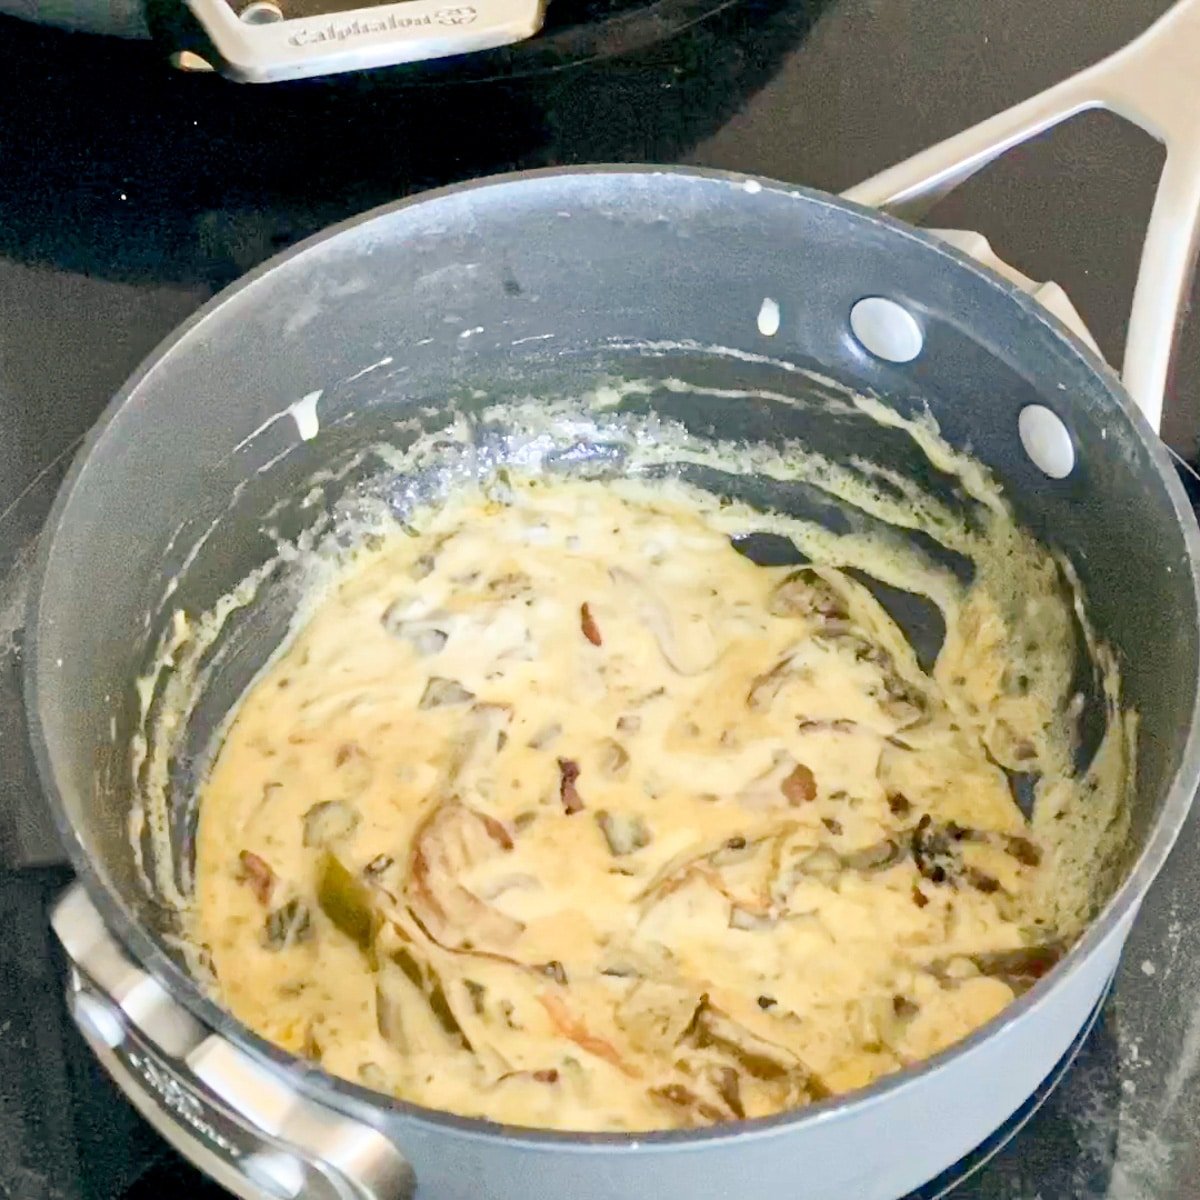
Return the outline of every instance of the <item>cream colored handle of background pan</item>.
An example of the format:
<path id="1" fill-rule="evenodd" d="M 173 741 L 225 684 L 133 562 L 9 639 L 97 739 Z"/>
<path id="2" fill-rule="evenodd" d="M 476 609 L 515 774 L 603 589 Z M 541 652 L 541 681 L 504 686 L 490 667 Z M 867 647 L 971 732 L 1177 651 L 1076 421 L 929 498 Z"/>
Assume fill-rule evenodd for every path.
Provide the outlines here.
<path id="1" fill-rule="evenodd" d="M 1200 246 L 1200 0 L 1181 0 L 1137 39 L 1107 58 L 1043 92 L 872 177 L 844 193 L 846 198 L 914 221 L 949 192 L 1006 151 L 1086 110 L 1104 108 L 1132 121 L 1166 145 L 1167 155 L 1148 225 L 1130 315 L 1122 373 L 1129 394 L 1155 429 L 1159 429 L 1174 344 Z"/>

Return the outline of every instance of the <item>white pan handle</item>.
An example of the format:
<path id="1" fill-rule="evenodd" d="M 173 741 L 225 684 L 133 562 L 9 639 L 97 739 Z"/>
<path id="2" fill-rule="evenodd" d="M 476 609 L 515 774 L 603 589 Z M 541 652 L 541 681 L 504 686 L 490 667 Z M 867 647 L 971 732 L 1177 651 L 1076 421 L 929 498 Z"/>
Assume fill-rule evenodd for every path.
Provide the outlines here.
<path id="1" fill-rule="evenodd" d="M 546 0 L 410 0 L 302 18 L 278 19 L 279 6 L 247 6 L 248 10 L 274 9 L 277 18 L 265 24 L 242 20 L 225 0 L 186 0 L 187 6 L 200 23 L 219 58 L 222 73 L 243 82 L 270 82 L 387 66 L 490 49 L 529 38 L 541 29 Z"/>
<path id="2" fill-rule="evenodd" d="M 1003 153 L 1086 109 L 1104 108 L 1134 122 L 1165 144 L 1167 156 L 1147 229 L 1132 306 L 1122 372 L 1126 389 L 1154 428 L 1159 428 L 1173 347 L 1200 245 L 1200 36 L 1200 0 L 1181 0 L 1127 47 L 1057 85 L 874 176 L 844 193 L 846 198 L 916 220 L 939 199 Z"/>

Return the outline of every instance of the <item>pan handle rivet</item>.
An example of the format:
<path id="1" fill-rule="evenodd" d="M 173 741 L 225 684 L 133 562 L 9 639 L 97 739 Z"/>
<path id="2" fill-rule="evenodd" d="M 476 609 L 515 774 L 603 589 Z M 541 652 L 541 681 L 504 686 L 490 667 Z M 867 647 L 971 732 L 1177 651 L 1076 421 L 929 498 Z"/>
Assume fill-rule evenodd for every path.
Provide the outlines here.
<path id="1" fill-rule="evenodd" d="M 852 332 L 861 345 L 874 356 L 895 363 L 906 363 L 915 359 L 923 348 L 923 332 L 915 317 L 897 302 L 883 297 L 873 296 L 859 300 L 851 307 L 850 324 Z"/>
<path id="2" fill-rule="evenodd" d="M 1069 432 L 1060 418 L 1050 409 L 1041 405 L 1028 405 L 1021 410 L 1018 419 L 1018 430 L 1023 447 L 1031 460 L 1044 474 L 1054 479 L 1065 479 L 1072 471 L 1075 461 L 1075 451 Z"/>

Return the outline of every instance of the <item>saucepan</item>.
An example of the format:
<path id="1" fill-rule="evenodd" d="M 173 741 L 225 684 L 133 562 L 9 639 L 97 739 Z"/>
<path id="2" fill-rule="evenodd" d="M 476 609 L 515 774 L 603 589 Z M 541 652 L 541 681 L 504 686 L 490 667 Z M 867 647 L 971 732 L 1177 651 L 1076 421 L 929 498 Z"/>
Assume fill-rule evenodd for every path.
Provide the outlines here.
<path id="1" fill-rule="evenodd" d="M 29 620 L 27 703 L 44 790 L 79 878 L 53 916 L 73 967 L 68 1001 L 91 1046 L 138 1107 L 200 1167 L 240 1196 L 534 1198 L 791 1196 L 812 1200 L 892 1200 L 937 1175 L 989 1136 L 1035 1091 L 1101 1000 L 1139 906 L 1179 833 L 1200 778 L 1200 534 L 1156 431 L 1178 313 L 1191 276 L 1200 218 L 1199 0 L 1184 0 L 1125 50 L 1039 96 L 837 198 L 801 187 L 691 169 L 604 167 L 528 173 L 460 185 L 365 215 L 293 248 L 219 296 L 155 352 L 113 401 L 72 467 L 44 532 Z M 1070 564 L 1088 599 L 1091 621 L 1121 663 L 1125 701 L 1140 713 L 1137 786 L 1118 884 L 1066 958 L 999 1016 L 953 1048 L 860 1091 L 767 1119 L 638 1136 L 516 1130 L 423 1109 L 342 1081 L 254 1036 L 211 1001 L 184 965 L 169 891 L 187 888 L 195 815 L 190 803 L 206 737 L 282 636 L 289 616 L 288 557 L 280 554 L 346 505 L 399 502 L 411 479 L 389 478 L 366 448 L 453 420 L 484 431 L 481 406 L 498 398 L 560 396 L 625 377 L 689 383 L 640 392 L 641 403 L 716 443 L 807 436 L 832 456 L 899 454 L 885 429 L 827 415 L 821 400 L 838 387 L 876 395 L 907 414 L 925 411 L 1001 481 L 1020 522 Z M 1132 310 L 1123 381 L 1014 277 L 889 214 L 911 215 L 1006 149 L 1079 111 L 1096 106 L 1130 117 L 1169 145 Z M 205 685 L 165 759 L 146 731 L 173 673 L 173 614 L 209 612 L 248 579 L 261 599 L 238 607 L 193 674 Z M 134 771 L 164 761 L 171 888 L 143 838 Z M 587 445 L 560 428 L 563 464 L 587 460 Z M 763 508 L 794 502 L 759 479 Z"/>

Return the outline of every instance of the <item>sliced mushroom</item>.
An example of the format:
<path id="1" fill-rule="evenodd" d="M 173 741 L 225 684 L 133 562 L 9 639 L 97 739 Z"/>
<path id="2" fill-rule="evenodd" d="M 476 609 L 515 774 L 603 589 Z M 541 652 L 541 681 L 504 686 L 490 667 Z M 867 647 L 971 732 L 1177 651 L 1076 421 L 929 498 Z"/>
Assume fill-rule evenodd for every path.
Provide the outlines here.
<path id="1" fill-rule="evenodd" d="M 416 654 L 421 657 L 431 657 L 441 652 L 448 640 L 449 634 L 445 631 L 435 627 L 425 627 L 413 630 L 409 636 L 410 641 Z"/>
<path id="2" fill-rule="evenodd" d="M 425 1052 L 452 1055 L 471 1047 L 450 1008 L 436 973 L 419 963 L 408 948 L 400 947 L 380 957 L 375 974 L 377 1026 L 385 1041 L 402 1054 Z"/>
<path id="3" fill-rule="evenodd" d="M 744 1119 L 746 1114 L 741 1097 L 740 1076 L 735 1067 L 712 1067 L 709 1072 L 709 1077 L 717 1093 L 733 1115 L 739 1119 Z"/>
<path id="4" fill-rule="evenodd" d="M 852 870 L 866 872 L 878 872 L 889 868 L 902 860 L 906 855 L 906 849 L 895 840 L 888 838 L 875 843 L 841 855 L 842 866 Z"/>
<path id="5" fill-rule="evenodd" d="M 684 676 L 694 676 L 708 669 L 717 660 L 718 648 L 712 629 L 699 613 L 674 614 L 665 601 L 643 580 L 620 567 L 610 570 L 611 579 L 634 599 L 638 618 L 654 638 L 664 658 L 673 671 Z"/>
<path id="6" fill-rule="evenodd" d="M 613 739 L 604 739 L 599 746 L 597 759 L 600 771 L 605 775 L 611 778 L 622 778 L 627 775 L 630 763 L 630 756 L 623 746 Z"/>
<path id="7" fill-rule="evenodd" d="M 616 857 L 624 856 L 635 852 L 650 844 L 652 837 L 651 831 L 641 815 L 615 814 L 602 810 L 596 813 L 596 820 L 603 834 L 612 855 Z"/>
<path id="8" fill-rule="evenodd" d="M 835 588 L 812 567 L 803 567 L 787 576 L 773 591 L 769 601 L 768 610 L 772 615 L 779 617 L 790 617 L 819 618 L 824 622 L 847 620 L 849 615 L 845 601 Z"/>
<path id="9" fill-rule="evenodd" d="M 215 985 L 219 982 L 219 976 L 212 958 L 211 948 L 204 943 L 195 948 L 194 954 L 193 971 L 196 976 L 203 981 Z"/>
<path id="10" fill-rule="evenodd" d="M 697 887 L 715 892 L 730 904 L 752 912 L 765 913 L 772 907 L 771 882 L 777 872 L 777 856 L 781 839 L 794 826 L 787 823 L 762 832 L 753 838 L 737 835 L 700 847 L 689 847 L 668 860 L 639 894 L 646 910 L 686 888 Z"/>
<path id="11" fill-rule="evenodd" d="M 618 979 L 642 978 L 642 973 L 638 967 L 629 963 L 619 961 L 600 967 L 599 974 L 603 976 Z"/>
<path id="12" fill-rule="evenodd" d="M 472 1009 L 477 1016 L 484 1016 L 486 1009 L 485 1005 L 486 987 L 482 983 L 469 979 L 463 979 L 463 986 L 466 992 Z"/>
<path id="13" fill-rule="evenodd" d="M 445 629 L 438 627 L 448 619 L 445 613 L 432 614 L 411 598 L 402 598 L 389 605 L 380 618 L 383 627 L 391 636 L 409 641 L 418 657 L 429 657 L 437 654 L 444 648 L 449 636 Z"/>
<path id="14" fill-rule="evenodd" d="M 515 1081 L 530 1081 L 542 1084 L 553 1084 L 558 1083 L 560 1078 L 559 1071 L 555 1068 L 543 1068 L 535 1070 L 509 1071 L 502 1074 L 496 1080 L 497 1085 Z"/>
<path id="15" fill-rule="evenodd" d="M 730 906 L 729 928 L 747 932 L 760 932 L 776 928 L 779 923 L 778 917 L 775 913 L 749 909 L 735 904 Z"/>
<path id="16" fill-rule="evenodd" d="M 803 858 L 798 865 L 801 875 L 812 877 L 826 883 L 831 883 L 842 873 L 843 865 L 841 856 L 829 846 L 822 846 L 817 848 Z"/>
<path id="17" fill-rule="evenodd" d="M 797 721 L 797 732 L 821 732 L 852 733 L 860 728 L 859 722 L 846 718 L 822 719 L 803 718 Z"/>
<path id="18" fill-rule="evenodd" d="M 759 852 L 761 845 L 759 841 L 749 842 L 743 835 L 735 835 L 726 839 L 722 845 L 702 858 L 718 869 L 746 862 L 751 859 Z"/>
<path id="19" fill-rule="evenodd" d="M 275 884 L 275 874 L 269 864 L 259 856 L 248 850 L 242 850 L 239 855 L 239 880 L 249 885 L 258 903 L 265 906 L 269 903 Z"/>
<path id="20" fill-rule="evenodd" d="M 817 794 L 817 786 L 815 777 L 811 769 L 803 763 L 798 763 L 780 784 L 780 789 L 790 806 L 796 806 L 813 801 Z"/>
<path id="21" fill-rule="evenodd" d="M 982 973 L 972 958 L 960 955 L 939 963 L 934 963 L 934 974 L 951 981 L 960 981 L 976 978 Z"/>
<path id="22" fill-rule="evenodd" d="M 275 793 L 283 789 L 283 784 L 277 781 L 269 781 L 263 785 L 261 796 L 258 806 L 260 812 L 271 801 Z M 284 687 L 284 681 L 281 680 L 279 686 Z"/>
<path id="23" fill-rule="evenodd" d="M 264 923 L 264 943 L 270 950 L 281 950 L 308 939 L 312 936 L 311 916 L 307 905 L 297 898 L 292 898 L 268 914 Z"/>
<path id="24" fill-rule="evenodd" d="M 1049 942 L 1006 951 L 993 951 L 972 955 L 970 959 L 981 973 L 997 978 L 1009 985 L 1016 994 L 1020 995 L 1051 970 L 1062 958 L 1067 948 L 1060 942 Z"/>
<path id="25" fill-rule="evenodd" d="M 513 705 L 505 702 L 479 702 L 472 706 L 471 713 L 473 720 L 494 734 L 498 748 L 502 748 L 505 739 L 501 736 L 503 729 L 512 722 L 514 711 Z"/>
<path id="26" fill-rule="evenodd" d="M 543 885 L 542 881 L 538 876 L 525 872 L 518 872 L 493 879 L 480 889 L 479 894 L 481 898 L 487 901 L 491 901 L 508 892 L 516 890 L 529 891 L 540 889 Z"/>
<path id="27" fill-rule="evenodd" d="M 324 801 L 311 806 L 303 815 L 303 844 L 307 847 L 320 847 L 348 836 L 357 826 L 360 820 L 359 812 L 342 801 Z"/>
<path id="28" fill-rule="evenodd" d="M 814 635 L 818 639 L 835 648 L 839 653 L 849 656 L 856 662 L 873 664 L 884 669 L 889 669 L 892 661 L 890 654 L 884 649 L 861 632 L 853 628 L 846 622 L 826 622 L 823 628 Z"/>
<path id="29" fill-rule="evenodd" d="M 433 675 L 429 679 L 417 707 L 423 710 L 466 703 L 474 699 L 474 694 L 465 688 L 457 681 Z"/>
<path id="30" fill-rule="evenodd" d="M 812 1098 L 819 1098 L 829 1093 L 789 1049 L 759 1036 L 705 1001 L 699 1007 L 689 1035 L 699 1048 L 714 1047 L 733 1057 L 748 1074 L 764 1080 L 775 1080 L 790 1077 Z"/>
<path id="31" fill-rule="evenodd" d="M 1001 884 L 997 879 L 976 867 L 967 865 L 963 870 L 963 878 L 967 884 L 984 894 L 993 894 L 1001 890 Z"/>
<path id="32" fill-rule="evenodd" d="M 428 981 L 426 994 L 430 1009 L 439 1023 L 446 1032 L 459 1038 L 466 1049 L 471 1050 L 472 1046 L 453 1011 L 440 981 L 431 968 L 427 968 Z"/>
<path id="33" fill-rule="evenodd" d="M 301 1052 L 302 1056 L 312 1062 L 320 1063 L 324 1052 L 324 1048 L 317 1034 L 317 1025 L 316 1021 L 310 1021 L 306 1027 Z"/>
<path id="34" fill-rule="evenodd" d="M 450 745 L 445 768 L 445 782 L 448 789 L 459 786 L 464 778 L 491 763 L 508 741 L 507 727 L 512 723 L 513 707 L 505 703 L 474 703 L 462 721 L 456 736 Z"/>
<path id="35" fill-rule="evenodd" d="M 416 609 L 412 596 L 402 596 L 389 604 L 384 610 L 380 617 L 380 623 L 386 632 L 394 636 L 401 636 L 408 621 Z"/>
<path id="36" fill-rule="evenodd" d="M 910 838 L 910 843 L 914 860 L 921 875 L 932 883 L 940 884 L 951 880 L 961 866 L 961 859 L 954 847 L 954 829 L 935 821 L 926 813 L 921 817 Z"/>
<path id="37" fill-rule="evenodd" d="M 419 556 L 413 563 L 409 570 L 409 576 L 413 579 L 418 581 L 428 577 L 434 569 L 436 560 L 433 554 L 427 553 Z"/>
<path id="38" fill-rule="evenodd" d="M 532 581 L 529 575 L 523 572 L 511 571 L 489 580 L 486 586 L 486 590 L 489 596 L 501 601 L 510 601 L 518 598 L 529 592 L 532 587 Z"/>
<path id="39" fill-rule="evenodd" d="M 682 1083 L 672 1083 L 648 1089 L 648 1094 L 669 1109 L 686 1125 L 695 1126 L 715 1123 L 728 1118 L 729 1114 L 718 1107 L 700 1097 L 697 1093 Z"/>
<path id="40" fill-rule="evenodd" d="M 516 940 L 524 929 L 523 923 L 500 912 L 457 881 L 467 870 L 512 848 L 512 838 L 501 822 L 453 800 L 440 804 L 419 829 L 413 843 L 405 890 L 413 913 L 440 944 L 452 949 L 466 946 L 504 948 Z"/>
<path id="41" fill-rule="evenodd" d="M 617 1026 L 628 1038 L 633 1047 L 646 1053 L 665 1054 L 678 1044 L 691 1027 L 698 1006 L 705 998 L 695 990 L 651 980 L 639 980 L 616 1007 L 614 1016 Z"/>
<path id="42" fill-rule="evenodd" d="M 335 798 L 346 800 L 356 798 L 370 786 L 374 775 L 374 760 L 356 741 L 345 741 L 338 746 L 334 755 L 334 780 Z"/>
<path id="43" fill-rule="evenodd" d="M 794 655 L 789 653 L 767 671 L 754 678 L 747 693 L 746 704 L 751 710 L 759 711 L 769 708 L 784 686 L 794 673 Z"/>
<path id="44" fill-rule="evenodd" d="M 909 728 L 925 717 L 929 708 L 929 700 L 926 694 L 913 683 L 905 679 L 893 670 L 887 669 L 883 677 L 883 695 L 879 701 L 882 711 L 894 720 L 900 729 Z"/>
<path id="45" fill-rule="evenodd" d="M 562 726 L 558 723 L 551 723 L 542 727 L 526 744 L 530 749 L 541 749 L 550 745 L 562 732 Z"/>
<path id="46" fill-rule="evenodd" d="M 1030 839 L 1019 835 L 1005 835 L 1005 845 L 1007 852 L 1023 865 L 1033 867 L 1040 865 L 1042 858 L 1042 853 L 1038 846 Z"/>
<path id="47" fill-rule="evenodd" d="M 561 757 L 557 759 L 560 775 L 560 800 L 563 808 L 567 815 L 573 815 L 583 810 L 586 806 L 576 787 L 576 782 L 581 772 L 579 764 L 573 760 Z"/>

